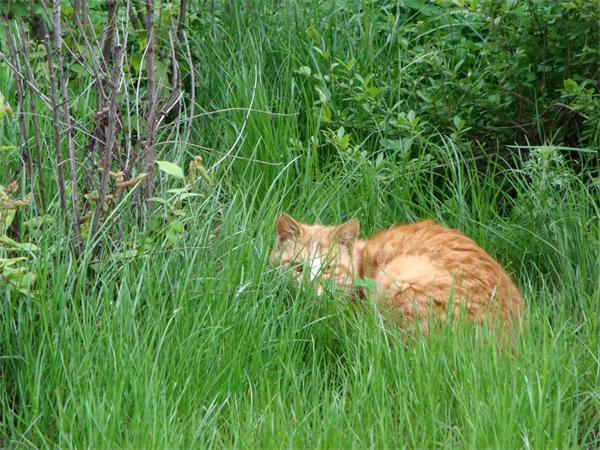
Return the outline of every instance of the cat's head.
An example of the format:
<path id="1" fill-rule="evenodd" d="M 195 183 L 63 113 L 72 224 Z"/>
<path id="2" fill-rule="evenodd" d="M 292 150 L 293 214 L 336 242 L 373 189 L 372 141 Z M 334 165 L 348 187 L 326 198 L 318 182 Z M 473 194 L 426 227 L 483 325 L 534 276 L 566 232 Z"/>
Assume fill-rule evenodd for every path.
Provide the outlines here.
<path id="1" fill-rule="evenodd" d="M 330 283 L 338 287 L 350 288 L 357 269 L 353 260 L 353 248 L 357 240 L 359 232 L 359 223 L 356 218 L 337 226 L 310 225 L 301 223 L 286 214 L 281 214 L 276 220 L 276 243 L 271 255 L 272 263 L 285 269 L 299 285 L 313 284 L 318 294 L 322 294 L 326 285 Z"/>

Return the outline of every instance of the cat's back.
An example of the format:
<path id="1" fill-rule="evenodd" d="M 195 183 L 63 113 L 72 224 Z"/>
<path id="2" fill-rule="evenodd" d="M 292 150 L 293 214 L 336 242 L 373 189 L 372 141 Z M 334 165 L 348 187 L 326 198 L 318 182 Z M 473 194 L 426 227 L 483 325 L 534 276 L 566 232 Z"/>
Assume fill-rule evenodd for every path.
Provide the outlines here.
<path id="1" fill-rule="evenodd" d="M 459 231 L 439 225 L 429 219 L 418 223 L 399 225 L 379 232 L 365 243 L 365 261 L 371 276 L 377 281 L 380 289 L 394 296 L 394 291 L 398 290 L 399 300 L 407 296 L 400 293 L 412 292 L 425 298 L 436 298 L 441 302 L 453 292 L 457 295 L 484 300 L 494 297 L 508 310 L 518 314 L 521 300 L 518 289 L 497 261 L 482 249 L 476 242 Z"/>
<path id="2" fill-rule="evenodd" d="M 401 255 L 426 255 L 436 258 L 448 259 L 454 251 L 476 251 L 481 250 L 474 241 L 457 230 L 442 226 L 431 220 L 426 220 L 415 223 L 397 225 L 379 232 L 367 241 L 368 253 L 378 256 L 380 264 Z"/>

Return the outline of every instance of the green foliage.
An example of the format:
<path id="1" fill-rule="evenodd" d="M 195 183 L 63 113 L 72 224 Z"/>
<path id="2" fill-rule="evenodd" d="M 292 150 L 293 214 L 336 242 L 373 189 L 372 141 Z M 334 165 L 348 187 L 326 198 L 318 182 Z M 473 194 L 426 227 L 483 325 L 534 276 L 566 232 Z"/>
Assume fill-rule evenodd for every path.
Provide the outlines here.
<path id="1" fill-rule="evenodd" d="M 159 211 L 151 216 L 147 230 L 144 237 L 144 246 L 160 245 L 163 238 L 170 245 L 176 245 L 185 234 L 185 222 L 190 221 L 188 204 L 192 198 L 203 197 L 201 193 L 193 191 L 198 182 L 197 173 L 204 174 L 204 181 L 211 181 L 201 163 L 201 158 L 197 157 L 190 162 L 187 181 L 182 168 L 176 164 L 168 161 L 156 160 L 159 169 L 170 177 L 175 178 L 182 187 L 167 189 L 164 197 L 153 197 L 149 200 L 159 205 Z"/>
<path id="2" fill-rule="evenodd" d="M 36 276 L 31 267 L 35 254 L 39 249 L 35 244 L 27 242 L 18 242 L 6 235 L 16 216 L 17 210 L 28 206 L 31 199 L 31 195 L 19 200 L 13 198 L 13 194 L 17 188 L 17 184 L 13 183 L 7 187 L 0 185 L 0 288 L 6 289 L 10 292 L 27 296 L 32 295 Z"/>
<path id="3" fill-rule="evenodd" d="M 39 1 L 23 0 L 5 0 L 0 3 L 0 17 L 12 19 L 29 16 L 33 14 L 41 14 L 43 11 L 43 7 Z"/>
<path id="4" fill-rule="evenodd" d="M 434 134 L 448 134 L 455 139 L 475 140 L 489 144 L 523 142 L 550 142 L 593 148 L 600 146 L 599 120 L 600 102 L 597 81 L 599 75 L 600 45 L 596 30 L 600 19 L 600 2 L 551 2 L 543 1 L 501 2 L 483 0 L 454 2 L 439 0 L 435 1 L 343 2 L 330 13 L 305 23 L 309 55 L 297 70 L 298 76 L 310 80 L 314 90 L 313 105 L 319 112 L 322 126 L 334 131 L 342 125 L 359 142 L 374 138 L 395 139 L 399 136 L 424 144 Z M 300 17 L 310 17 L 300 5 L 296 14 Z"/>
<path id="5" fill-rule="evenodd" d="M 177 165 L 168 161 L 160 161 L 156 161 L 159 169 L 169 175 L 181 180 L 185 179 L 183 170 Z"/>

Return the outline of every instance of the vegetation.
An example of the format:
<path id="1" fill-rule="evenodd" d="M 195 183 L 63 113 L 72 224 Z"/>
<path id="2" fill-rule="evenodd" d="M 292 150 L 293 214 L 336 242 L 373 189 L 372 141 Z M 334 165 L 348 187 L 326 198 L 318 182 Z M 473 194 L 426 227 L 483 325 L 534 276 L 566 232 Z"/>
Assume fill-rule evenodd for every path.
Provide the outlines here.
<path id="1" fill-rule="evenodd" d="M 0 4 L 4 25 L 0 41 L 0 369 L 0 447 L 153 448 L 312 448 L 596 448 L 600 443 L 600 64 L 599 1 L 584 1 L 268 0 L 254 1 L 63 1 L 59 3 L 15 1 Z M 383 322 L 373 305 L 360 306 L 296 289 L 267 262 L 279 210 L 306 221 L 339 222 L 356 215 L 365 235 L 390 225 L 429 217 L 467 233 L 510 269 L 528 302 L 528 326 L 513 356 L 498 351 L 491 339 L 476 339 L 470 328 L 446 329 L 430 337 L 409 339 Z"/>

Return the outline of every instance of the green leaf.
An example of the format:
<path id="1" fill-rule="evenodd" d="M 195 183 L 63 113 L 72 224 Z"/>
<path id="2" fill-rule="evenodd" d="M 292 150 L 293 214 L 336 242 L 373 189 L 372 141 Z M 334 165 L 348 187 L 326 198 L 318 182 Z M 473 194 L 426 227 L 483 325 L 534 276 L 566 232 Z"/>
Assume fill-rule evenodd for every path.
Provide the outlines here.
<path id="1" fill-rule="evenodd" d="M 34 252 L 39 250 L 39 247 L 36 245 L 32 243 L 26 242 L 19 244 L 19 249 L 28 252 Z"/>
<path id="2" fill-rule="evenodd" d="M 152 197 L 147 200 L 158 203 L 165 205 L 169 205 L 169 202 L 166 200 L 162 198 L 158 197 Z"/>
<path id="3" fill-rule="evenodd" d="M 13 251 L 17 251 L 34 252 L 39 250 L 39 247 L 32 243 L 21 243 L 16 241 L 12 239 L 6 235 L 0 235 L 0 245 Z"/>
<path id="4" fill-rule="evenodd" d="M 181 188 L 175 188 L 167 190 L 167 193 L 170 193 L 180 195 L 186 192 L 188 192 L 191 186 L 187 185 Z"/>
<path id="5" fill-rule="evenodd" d="M 374 280 L 368 277 L 361 278 L 355 277 L 354 280 L 355 285 L 361 287 L 365 288 L 368 291 L 372 291 L 376 289 L 376 284 Z"/>
<path id="6" fill-rule="evenodd" d="M 310 67 L 306 66 L 301 66 L 297 71 L 297 73 L 310 77 L 312 73 Z"/>
<path id="7" fill-rule="evenodd" d="M 4 222 L 5 223 L 0 223 L 0 232 L 5 232 L 9 228 L 12 223 L 14 219 L 16 214 L 16 210 L 12 209 L 13 210 L 8 210 L 5 215 Z"/>
<path id="8" fill-rule="evenodd" d="M 323 123 L 331 123 L 332 120 L 332 116 L 330 108 L 326 105 L 328 104 L 323 104 L 322 109 L 322 118 Z"/>
<path id="9" fill-rule="evenodd" d="M 188 192 L 180 195 L 179 199 L 182 200 L 187 198 L 203 196 L 199 193 Z"/>
<path id="10" fill-rule="evenodd" d="M 457 114 L 453 119 L 453 123 L 456 130 L 459 132 L 464 128 L 465 122 L 465 121 L 461 119 Z"/>
<path id="11" fill-rule="evenodd" d="M 319 100 L 324 104 L 328 103 L 330 99 L 331 95 L 328 89 L 324 87 L 317 87 L 315 88 L 319 96 Z"/>
<path id="12" fill-rule="evenodd" d="M 566 92 L 572 94 L 576 94 L 579 92 L 579 88 L 578 83 L 571 79 L 566 79 L 564 80 L 563 81 L 563 86 Z"/>
<path id="13" fill-rule="evenodd" d="M 170 224 L 170 226 L 174 233 L 181 234 L 184 230 L 184 225 L 181 221 L 177 220 L 173 220 Z"/>
<path id="14" fill-rule="evenodd" d="M 19 243 L 6 235 L 0 235 L 0 244 L 2 244 L 7 246 L 11 248 L 15 248 L 17 247 Z"/>
<path id="15" fill-rule="evenodd" d="M 392 150 L 400 150 L 403 148 L 401 140 L 397 140 L 385 139 L 385 138 L 381 140 L 381 144 L 385 149 Z"/>
<path id="16" fill-rule="evenodd" d="M 89 75 L 88 74 L 81 64 L 75 63 L 74 63 L 70 65 L 70 70 L 77 75 L 81 77 L 85 76 Z"/>
<path id="17" fill-rule="evenodd" d="M 141 66 L 142 62 L 141 54 L 139 53 L 134 53 L 130 58 L 130 63 L 136 73 L 139 73 L 140 71 Z"/>
<path id="18" fill-rule="evenodd" d="M 172 162 L 156 160 L 155 162 L 158 166 L 160 170 L 169 175 L 180 179 L 184 179 L 184 173 L 182 168 Z"/>
<path id="19" fill-rule="evenodd" d="M 14 265 L 20 262 L 25 261 L 28 259 L 24 257 L 16 257 L 14 258 L 0 258 L 0 269 L 5 269 L 10 266 Z"/>
<path id="20" fill-rule="evenodd" d="M 379 89 L 373 86 L 366 88 L 367 95 L 368 94 L 371 98 L 375 98 L 378 94 L 379 93 Z"/>

